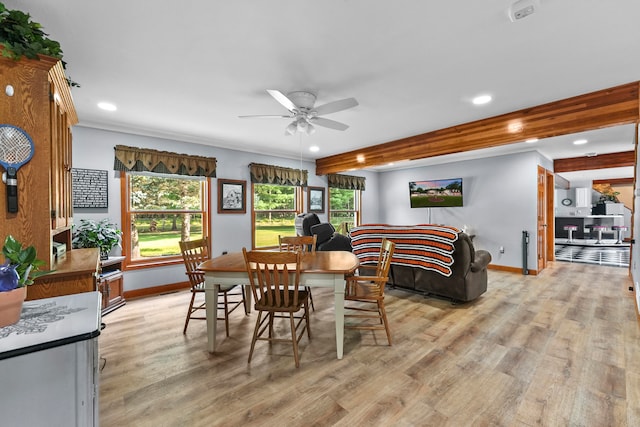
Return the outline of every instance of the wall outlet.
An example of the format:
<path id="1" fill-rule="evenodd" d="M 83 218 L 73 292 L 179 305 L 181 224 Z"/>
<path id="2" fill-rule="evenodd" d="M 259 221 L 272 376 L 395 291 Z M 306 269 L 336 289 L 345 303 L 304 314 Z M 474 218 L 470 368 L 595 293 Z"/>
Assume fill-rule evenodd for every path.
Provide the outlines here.
<path id="1" fill-rule="evenodd" d="M 499 251 L 502 255 L 503 254 L 505 253 L 505 250 L 503 246 L 500 246 Z"/>

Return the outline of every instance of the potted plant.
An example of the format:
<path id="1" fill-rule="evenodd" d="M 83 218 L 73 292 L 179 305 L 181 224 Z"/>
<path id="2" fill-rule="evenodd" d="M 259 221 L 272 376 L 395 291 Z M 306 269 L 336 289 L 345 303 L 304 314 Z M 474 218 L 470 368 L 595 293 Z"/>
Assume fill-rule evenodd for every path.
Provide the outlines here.
<path id="1" fill-rule="evenodd" d="M 75 230 L 73 234 L 72 244 L 74 248 L 99 248 L 100 252 L 100 259 L 103 260 L 107 259 L 111 250 L 116 246 L 120 246 L 120 241 L 121 231 L 107 219 L 96 221 L 88 219 L 81 219 L 81 224 Z"/>
<path id="2" fill-rule="evenodd" d="M 15 323 L 19 320 L 23 302 L 26 297 L 26 286 L 33 284 L 35 278 L 41 275 L 48 273 L 50 271 L 39 271 L 39 268 L 45 264 L 44 261 L 37 259 L 36 249 L 32 245 L 25 248 L 10 235 L 6 237 L 2 251 L 5 258 L 5 264 L 0 265 L 0 327 L 8 326 Z"/>
<path id="3" fill-rule="evenodd" d="M 19 10 L 11 10 L 6 8 L 4 4 L 0 2 L 0 51 L 3 57 L 19 60 L 22 56 L 32 59 L 39 59 L 39 55 L 43 55 L 53 57 L 62 60 L 63 54 L 59 42 L 49 39 L 47 34 L 42 29 L 42 25 L 32 21 L 30 15 Z M 67 78 L 67 83 L 72 87 L 80 87 L 77 83 Z M 62 61 L 63 68 L 66 68 L 66 63 Z"/>

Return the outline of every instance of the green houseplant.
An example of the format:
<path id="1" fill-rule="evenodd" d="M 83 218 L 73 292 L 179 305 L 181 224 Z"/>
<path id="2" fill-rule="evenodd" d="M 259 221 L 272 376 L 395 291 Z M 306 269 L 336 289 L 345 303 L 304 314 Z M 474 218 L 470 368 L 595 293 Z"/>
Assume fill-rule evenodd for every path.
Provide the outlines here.
<path id="1" fill-rule="evenodd" d="M 116 246 L 120 246 L 120 241 L 121 231 L 107 219 L 96 221 L 88 219 L 81 219 L 81 224 L 74 230 L 72 244 L 74 248 L 99 248 L 100 252 L 100 258 L 104 260 L 108 258 L 109 252 Z"/>
<path id="2" fill-rule="evenodd" d="M 66 63 L 62 59 L 63 53 L 59 42 L 49 38 L 47 33 L 42 30 L 42 24 L 32 21 L 30 15 L 19 10 L 13 10 L 7 9 L 5 5 L 0 2 L 0 49 L 2 56 L 13 59 L 18 60 L 24 56 L 30 59 L 39 59 L 38 55 L 43 55 L 53 57 L 62 60 L 62 65 L 66 69 Z M 73 87 L 79 87 L 79 84 L 67 78 L 68 84 Z"/>
<path id="3" fill-rule="evenodd" d="M 37 259 L 36 249 L 32 246 L 25 247 L 10 235 L 6 237 L 2 251 L 5 258 L 5 264 L 0 265 L 0 327 L 11 325 L 19 320 L 23 302 L 26 297 L 26 286 L 33 284 L 35 278 L 44 274 L 49 273 L 49 271 L 39 271 L 40 266 L 46 265 L 44 261 Z"/>

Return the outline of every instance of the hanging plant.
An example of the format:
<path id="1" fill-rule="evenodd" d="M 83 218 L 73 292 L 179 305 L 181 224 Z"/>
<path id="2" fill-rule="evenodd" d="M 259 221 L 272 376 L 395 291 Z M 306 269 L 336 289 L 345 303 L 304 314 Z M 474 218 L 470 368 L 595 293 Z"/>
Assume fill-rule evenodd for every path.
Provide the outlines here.
<path id="1" fill-rule="evenodd" d="M 66 62 L 62 60 L 63 56 L 63 53 L 59 42 L 50 39 L 47 34 L 42 29 L 42 25 L 32 21 L 29 14 L 18 10 L 8 10 L 3 3 L 0 3 L 0 45 L 2 45 L 2 56 L 11 59 L 18 60 L 23 57 L 31 59 L 38 59 L 38 55 L 43 55 L 53 57 L 61 60 L 64 68 L 66 68 Z M 66 80 L 71 87 L 80 87 L 80 85 L 69 79 Z"/>

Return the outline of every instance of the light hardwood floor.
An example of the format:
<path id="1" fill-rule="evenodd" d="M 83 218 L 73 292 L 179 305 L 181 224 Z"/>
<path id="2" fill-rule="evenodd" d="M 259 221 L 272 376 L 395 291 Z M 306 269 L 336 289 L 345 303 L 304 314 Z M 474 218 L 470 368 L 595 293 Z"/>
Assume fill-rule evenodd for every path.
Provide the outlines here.
<path id="1" fill-rule="evenodd" d="M 336 360 L 331 292 L 314 289 L 315 310 L 311 319 L 312 340 L 301 340 L 301 367 L 296 370 L 290 345 L 257 344 L 251 365 L 246 362 L 256 314 L 232 313 L 230 338 L 221 337 L 219 354 L 207 353 L 205 322 L 193 320 L 185 337 L 181 333 L 189 296 L 187 291 L 132 301 L 102 319 L 107 326 L 99 338 L 101 356 L 107 359 L 100 377 L 100 420 L 102 426 L 465 426 L 640 426 L 640 333 L 626 269 L 557 262 L 538 276 L 489 271 L 489 290 L 475 302 L 454 306 L 447 302 L 389 289 L 386 300 L 394 345 L 387 347 L 384 332 L 346 330 L 344 360 Z"/>

